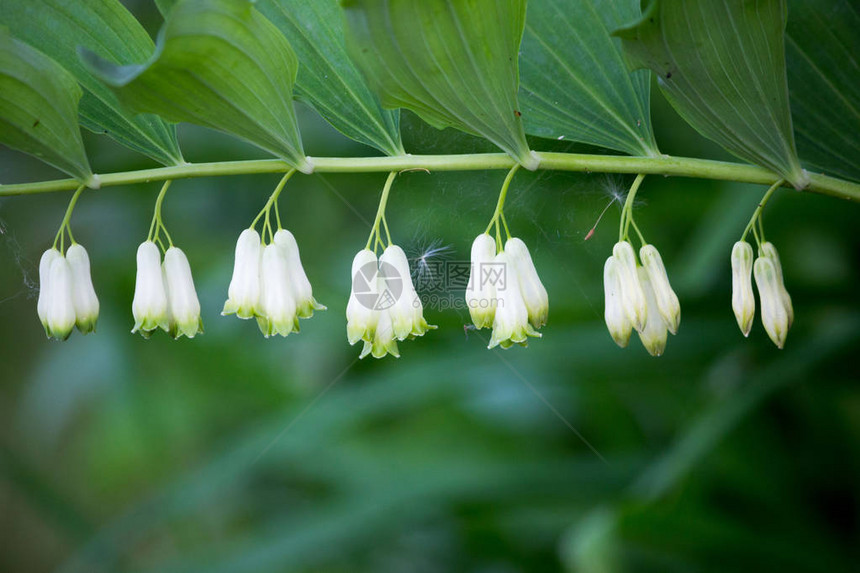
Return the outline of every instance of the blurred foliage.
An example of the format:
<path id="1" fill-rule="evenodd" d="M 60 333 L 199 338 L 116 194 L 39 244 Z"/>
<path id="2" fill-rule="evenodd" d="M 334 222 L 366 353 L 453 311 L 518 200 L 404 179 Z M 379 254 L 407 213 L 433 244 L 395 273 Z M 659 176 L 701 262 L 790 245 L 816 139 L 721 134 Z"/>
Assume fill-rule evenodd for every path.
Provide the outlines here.
<path id="1" fill-rule="evenodd" d="M 683 304 L 683 324 L 661 359 L 651 359 L 636 341 L 626 351 L 615 347 L 602 322 L 602 266 L 617 236 L 618 206 L 611 207 L 591 241 L 583 240 L 605 205 L 633 179 L 592 174 L 519 173 L 505 209 L 514 232 L 527 242 L 551 297 L 550 323 L 528 349 L 486 351 L 486 333 L 464 330 L 464 311 L 427 309 L 427 318 L 441 328 L 402 348 L 402 359 L 357 361 L 358 349 L 346 344 L 344 315 L 351 257 L 365 242 L 384 174 L 295 176 L 280 200 L 286 226 L 295 233 L 317 298 L 329 307 L 287 339 L 263 340 L 253 323 L 218 316 L 230 277 L 235 238 L 255 215 L 278 180 L 276 175 L 176 181 L 167 197 L 163 220 L 189 257 L 203 308 L 206 334 L 192 341 L 130 335 L 135 249 L 146 233 L 158 184 L 84 192 L 72 222 L 76 237 L 89 251 L 102 307 L 98 333 L 60 343 L 47 342 L 34 312 L 38 258 L 52 238 L 70 196 L 58 194 L 3 199 L 0 203 L 0 565 L 4 571 L 316 571 L 327 572 L 532 571 L 853 571 L 860 560 L 860 390 L 857 205 L 785 190 L 765 210 L 766 235 L 780 250 L 797 317 L 784 351 L 775 350 L 757 321 L 748 341 L 739 333 L 730 308 L 729 252 L 764 189 L 749 185 L 652 177 L 643 186 L 636 221 L 660 250 Z M 407 174 L 397 178 L 387 216 L 396 242 L 415 255 L 438 243 L 451 248 L 445 257 L 461 261 L 491 215 L 504 172 Z M 437 131 L 406 112 L 402 121 L 406 147 L 417 153 L 488 151 L 490 144 L 448 130 Z M 720 157 L 725 153 L 693 133 L 659 97 L 655 97 L 655 129 L 666 153 Z M 259 157 L 257 150 L 203 128 L 179 127 L 188 161 Z M 348 141 L 301 105 L 298 118 L 309 155 L 362 155 L 373 151 Z M 153 162 L 88 133 L 85 142 L 96 171 L 143 168 Z M 60 176 L 25 156 L 4 149 L 0 157 L 0 181 L 11 182 Z M 584 149 L 535 139 L 537 149 Z"/>

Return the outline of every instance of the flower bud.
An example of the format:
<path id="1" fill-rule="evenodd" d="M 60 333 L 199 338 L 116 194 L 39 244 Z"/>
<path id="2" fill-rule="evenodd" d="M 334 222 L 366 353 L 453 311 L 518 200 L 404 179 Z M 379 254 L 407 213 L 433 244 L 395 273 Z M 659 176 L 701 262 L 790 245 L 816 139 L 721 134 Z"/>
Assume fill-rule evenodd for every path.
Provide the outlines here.
<path id="1" fill-rule="evenodd" d="M 754 275 L 759 294 L 762 322 L 770 338 L 778 348 L 783 349 L 789 326 L 789 321 L 779 277 L 772 259 L 766 256 L 759 256 L 754 263 Z"/>
<path id="2" fill-rule="evenodd" d="M 672 334 L 676 334 L 680 323 L 681 313 L 679 299 L 671 287 L 663 261 L 657 249 L 652 245 L 643 245 L 640 250 L 640 258 L 642 265 L 646 272 L 655 297 L 657 310 L 661 315 L 668 329 Z"/>
<path id="3" fill-rule="evenodd" d="M 789 329 L 793 323 L 794 317 L 794 313 L 791 298 L 784 285 L 784 277 L 779 256 L 776 249 L 772 243 L 768 242 L 764 242 L 761 247 L 762 254 L 770 258 L 775 268 L 782 294 L 783 301 L 788 317 Z"/>
<path id="4" fill-rule="evenodd" d="M 508 348 L 515 343 L 527 346 L 527 336 L 540 337 L 540 333 L 536 332 L 529 323 L 527 310 L 520 290 L 519 283 L 508 253 L 502 252 L 495 256 L 494 261 L 498 268 L 504 269 L 505 275 L 503 281 L 497 282 L 496 286 L 497 306 L 493 323 L 493 329 L 488 348 L 493 348 L 498 345 Z"/>
<path id="5" fill-rule="evenodd" d="M 258 323 L 263 333 L 267 338 L 275 334 L 286 336 L 294 331 L 298 331 L 298 318 L 296 314 L 296 306 L 290 285 L 290 280 L 287 260 L 285 254 L 276 244 L 272 243 L 263 249 L 262 262 L 262 275 Z"/>
<path id="6" fill-rule="evenodd" d="M 93 286 L 89 259 L 86 249 L 79 244 L 73 244 L 67 249 L 66 258 L 71 270 L 73 298 L 76 316 L 76 325 L 79 331 L 85 334 L 95 331 L 99 313 L 99 302 Z"/>
<path id="7" fill-rule="evenodd" d="M 539 278 L 528 249 L 523 241 L 518 238 L 510 238 L 505 245 L 505 250 L 509 255 L 513 265 L 513 270 L 516 275 L 524 302 L 528 312 L 528 317 L 532 326 L 537 329 L 546 324 L 548 312 L 548 295 L 546 290 Z"/>
<path id="8" fill-rule="evenodd" d="M 744 241 L 737 241 L 734 246 L 731 255 L 732 281 L 732 307 L 739 327 L 745 337 L 749 335 L 755 314 L 755 301 L 752 286 L 753 251 L 751 245 Z"/>
<path id="9" fill-rule="evenodd" d="M 189 263 L 183 251 L 176 247 L 170 247 L 165 253 L 163 265 L 170 319 L 170 334 L 178 339 L 183 334 L 189 338 L 193 338 L 198 332 L 203 333 L 203 326 L 200 314 L 200 306 L 193 280 Z"/>
<path id="10" fill-rule="evenodd" d="M 645 296 L 640 282 L 635 253 L 629 242 L 622 241 L 615 244 L 612 255 L 619 264 L 619 270 L 622 306 L 634 328 L 639 331 L 645 328 L 648 310 Z"/>
<path id="11" fill-rule="evenodd" d="M 292 233 L 288 230 L 280 229 L 275 233 L 274 242 L 285 256 L 287 261 L 291 289 L 296 305 L 297 316 L 301 318 L 309 318 L 313 316 L 314 310 L 325 310 L 326 307 L 318 303 L 313 296 L 312 286 L 303 268 L 297 243 Z"/>
<path id="12" fill-rule="evenodd" d="M 492 264 L 496 255 L 496 244 L 494 239 L 489 235 L 485 233 L 478 236 L 473 242 L 471 250 L 471 267 L 469 280 L 465 295 L 467 305 L 474 325 L 479 329 L 493 325 L 497 305 L 495 283 L 497 276 L 494 271 L 501 272 L 501 269 L 494 269 Z"/>
<path id="13" fill-rule="evenodd" d="M 374 252 L 364 248 L 355 255 L 352 265 L 352 282 L 349 301 L 346 310 L 348 342 L 353 345 L 360 340 L 367 342 L 373 342 L 380 311 L 374 307 L 378 292 L 377 287 L 378 261 Z"/>
<path id="14" fill-rule="evenodd" d="M 226 315 L 235 314 L 242 319 L 250 319 L 256 315 L 260 301 L 260 284 L 262 247 L 260 237 L 255 229 L 246 229 L 240 235 L 236 244 L 235 250 L 233 274 L 228 290 L 228 297 L 221 314 Z"/>
<path id="15" fill-rule="evenodd" d="M 607 260 L 604 267 L 605 321 L 608 329 L 613 339 L 621 348 L 625 348 L 628 344 L 633 327 L 623 307 L 621 296 L 620 273 L 619 262 L 611 255 Z"/>
<path id="16" fill-rule="evenodd" d="M 72 279 L 72 271 L 65 257 L 61 255 L 54 258 L 51 264 L 47 286 L 45 310 L 48 336 L 60 340 L 67 340 L 75 325 L 76 317 L 74 305 Z"/>
<path id="17" fill-rule="evenodd" d="M 667 325 L 657 307 L 657 299 L 647 271 L 643 268 L 639 268 L 638 271 L 640 282 L 645 296 L 648 309 L 645 328 L 638 332 L 641 342 L 651 356 L 658 357 L 662 355 L 666 346 L 668 335 L 668 330 Z"/>
<path id="18" fill-rule="evenodd" d="M 50 336 L 48 329 L 47 318 L 47 303 L 50 290 L 49 285 L 51 265 L 57 258 L 63 256 L 56 248 L 52 248 L 45 251 L 40 259 L 39 272 L 39 283 L 40 287 L 37 308 L 37 313 L 47 335 Z"/>
<path id="19" fill-rule="evenodd" d="M 139 246 L 136 257 L 137 263 L 136 283 L 132 307 L 135 323 L 131 333 L 140 331 L 143 336 L 148 337 L 151 332 L 159 327 L 169 332 L 170 324 L 168 313 L 168 305 L 164 274 L 161 265 L 161 255 L 158 247 L 153 241 L 146 241 Z"/>

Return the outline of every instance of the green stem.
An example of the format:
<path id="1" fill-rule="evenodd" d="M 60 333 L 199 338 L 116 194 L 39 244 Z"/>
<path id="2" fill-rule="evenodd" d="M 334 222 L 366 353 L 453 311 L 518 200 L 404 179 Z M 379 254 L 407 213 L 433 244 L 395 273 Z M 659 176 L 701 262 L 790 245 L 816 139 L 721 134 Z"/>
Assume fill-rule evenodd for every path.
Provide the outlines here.
<path id="1" fill-rule="evenodd" d="M 371 245 L 374 245 L 374 251 L 377 245 L 373 243 L 374 236 L 380 244 L 381 242 L 378 236 L 379 226 L 385 211 L 385 209 L 392 184 L 398 173 L 397 171 L 391 171 L 389 174 L 383 189 L 375 219 L 365 249 L 370 249 Z"/>
<path id="2" fill-rule="evenodd" d="M 498 235 L 498 219 L 503 211 L 507 193 L 513 177 L 521 165 L 515 163 L 509 171 L 502 185 L 495 210 L 485 233 L 488 233 L 495 223 L 497 230 Z"/>
<path id="3" fill-rule="evenodd" d="M 641 174 L 689 177 L 771 185 L 780 178 L 772 172 L 759 166 L 692 158 L 667 156 L 641 157 L 563 153 L 536 153 L 541 162 L 538 169 L 581 172 Z M 508 155 L 501 153 L 438 155 L 410 155 L 357 158 L 312 158 L 316 173 L 357 173 L 411 170 L 459 171 L 501 169 L 510 169 L 515 163 Z M 182 178 L 283 172 L 292 168 L 282 160 L 270 159 L 190 164 L 100 175 L 101 188 L 112 186 Z M 860 184 L 818 174 L 810 173 L 810 185 L 804 190 L 847 199 L 860 200 Z M 0 185 L 0 196 L 75 190 L 81 183 L 74 179 L 59 180 L 22 184 Z"/>
<path id="4" fill-rule="evenodd" d="M 61 244 L 60 252 L 64 251 L 64 242 L 63 231 L 67 230 L 70 238 L 71 244 L 75 244 L 69 225 L 70 218 L 77 202 L 83 190 L 86 186 L 81 184 L 76 190 L 70 201 L 53 244 L 53 248 L 56 248 L 58 240 Z"/>
<path id="5" fill-rule="evenodd" d="M 636 178 L 629 191 L 622 212 L 619 231 L 619 242 L 626 240 L 629 234 L 629 227 L 632 220 L 632 210 L 636 195 L 646 175 L 640 173 Z"/>
<path id="6" fill-rule="evenodd" d="M 261 217 L 266 216 L 266 223 L 268 223 L 269 217 L 269 213 L 274 203 L 276 206 L 276 214 L 278 227 L 279 231 L 282 227 L 281 226 L 279 214 L 276 203 L 280 194 L 291 177 L 296 173 L 296 169 L 289 169 L 280 181 L 262 209 L 254 219 L 248 229 L 254 229 Z M 265 227 L 260 237 L 264 239 Z"/>
<path id="7" fill-rule="evenodd" d="M 754 226 L 759 218 L 764 207 L 770 199 L 774 192 L 783 185 L 784 181 L 780 180 L 775 183 L 769 188 L 760 201 L 744 231 L 740 240 L 744 242 L 750 230 L 755 231 Z M 758 234 L 756 232 L 756 239 L 759 240 Z"/>
<path id="8" fill-rule="evenodd" d="M 640 241 L 641 246 L 645 246 L 647 243 L 643 235 L 632 217 L 630 216 L 629 221 L 637 235 Z"/>
<path id="9" fill-rule="evenodd" d="M 167 180 L 163 185 L 157 197 L 154 209 L 153 217 L 147 239 L 149 241 L 155 241 L 159 236 L 159 234 L 162 230 L 170 245 L 172 248 L 173 244 L 170 236 L 162 222 L 161 216 L 162 206 L 166 193 L 172 182 L 171 180 Z M 164 251 L 163 244 L 159 243 Z"/>

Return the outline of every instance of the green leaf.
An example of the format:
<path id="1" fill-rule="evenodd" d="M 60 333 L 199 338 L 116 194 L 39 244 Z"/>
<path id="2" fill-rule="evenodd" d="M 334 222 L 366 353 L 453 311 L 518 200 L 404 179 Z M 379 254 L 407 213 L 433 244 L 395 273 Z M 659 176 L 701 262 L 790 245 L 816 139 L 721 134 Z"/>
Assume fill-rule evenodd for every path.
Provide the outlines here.
<path id="1" fill-rule="evenodd" d="M 336 0 L 260 0 L 257 7 L 283 33 L 297 53 L 300 64 L 296 89 L 297 97 L 314 107 L 325 119 L 346 136 L 380 150 L 389 155 L 400 155 L 404 153 L 399 130 L 399 110 L 385 110 L 347 54 L 344 36 L 343 14 Z"/>
<path id="2" fill-rule="evenodd" d="M 526 133 L 548 138 L 577 141 L 638 155 L 654 156 L 659 154 L 652 130 L 650 114 L 650 72 L 643 70 L 629 72 L 623 59 L 620 40 L 611 37 L 609 32 L 640 17 L 639 0 L 530 0 L 520 56 L 520 99 Z"/>
<path id="3" fill-rule="evenodd" d="M 824 171 L 829 174 L 860 181 L 860 81 L 860 10 L 852 0 L 789 0 L 789 16 L 786 41 L 789 89 L 798 149 L 803 163 L 809 167 Z"/>
<path id="4" fill-rule="evenodd" d="M 436 128 L 452 127 L 489 139 L 528 169 L 536 169 L 539 160 L 528 149 L 517 100 L 518 78 L 518 54 L 526 12 L 526 0 L 342 0 L 347 20 L 347 44 L 350 54 L 368 78 L 370 84 L 381 97 L 383 105 L 390 108 L 403 107 L 410 109 Z"/>
<path id="5" fill-rule="evenodd" d="M 277 28 L 255 9 L 249 0 L 185 0 L 172 7 L 160 36 L 155 53 L 147 63 L 135 66 L 117 66 L 86 52 L 85 59 L 93 71 L 111 87 L 123 103 L 140 112 L 156 113 L 173 122 L 187 121 L 236 135 L 280 157 L 304 173 L 313 171 L 303 152 L 292 100 L 292 91 L 298 64 L 290 45 Z"/>
<path id="6" fill-rule="evenodd" d="M 159 11 L 162 15 L 166 17 L 170 9 L 176 4 L 177 0 L 155 0 L 155 3 Z"/>
<path id="7" fill-rule="evenodd" d="M 715 141 L 737 156 L 772 170 L 797 187 L 802 189 L 808 182 L 808 176 L 803 172 L 796 153 L 789 107 L 785 62 L 784 34 L 786 11 L 784 0 L 727 0 L 694 2 L 687 0 L 652 0 L 641 19 L 633 25 L 615 33 L 622 38 L 625 52 L 632 68 L 649 68 L 657 74 L 661 90 L 679 114 L 703 135 Z"/>
<path id="8" fill-rule="evenodd" d="M 105 133 L 119 142 L 166 165 L 181 164 L 183 160 L 176 138 L 175 127 L 152 115 L 134 115 L 124 110 L 110 90 L 89 73 L 78 57 L 77 48 L 81 46 L 116 64 L 133 64 L 144 60 L 153 52 L 153 43 L 143 28 L 118 0 L 78 0 L 71 2 L 64 0 L 0 0 L 0 21 L 9 27 L 13 35 L 35 47 L 54 59 L 74 76 L 84 88 L 79 110 L 80 120 L 83 126 L 97 133 Z"/>
<path id="9" fill-rule="evenodd" d="M 11 37 L 6 29 L 0 28 L 0 142 L 10 147 L 32 155 L 89 184 L 95 184 L 83 145 L 77 119 L 81 90 L 74 78 L 57 63 L 37 50 Z"/>

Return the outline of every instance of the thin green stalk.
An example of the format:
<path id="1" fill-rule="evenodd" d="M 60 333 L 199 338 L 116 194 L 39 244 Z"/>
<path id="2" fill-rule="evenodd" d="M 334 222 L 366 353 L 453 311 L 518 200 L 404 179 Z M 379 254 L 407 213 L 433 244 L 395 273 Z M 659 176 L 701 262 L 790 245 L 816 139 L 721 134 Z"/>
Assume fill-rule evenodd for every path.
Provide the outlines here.
<path id="1" fill-rule="evenodd" d="M 265 215 L 268 222 L 268 216 L 273 204 L 277 204 L 276 203 L 280 194 L 291 177 L 296 173 L 296 169 L 289 169 L 280 181 L 264 206 L 252 222 L 248 229 L 254 229 L 261 218 Z M 279 214 L 276 207 L 276 213 L 278 228 L 280 231 L 281 227 Z"/>
<path id="2" fill-rule="evenodd" d="M 76 244 L 69 228 L 69 221 L 76 204 L 83 190 L 87 186 L 83 185 L 80 185 L 73 195 L 68 206 L 52 247 L 56 249 L 58 241 L 60 242 L 60 249 L 62 253 L 64 250 L 64 239 L 63 232 L 65 229 L 68 233 L 70 238 L 71 244 Z"/>
<path id="3" fill-rule="evenodd" d="M 536 154 L 541 161 L 538 169 L 593 173 L 641 174 L 688 177 L 770 185 L 780 178 L 772 172 L 759 166 L 702 159 L 669 156 L 643 157 L 544 152 Z M 412 170 L 445 171 L 458 171 L 510 169 L 515 163 L 508 155 L 501 153 L 438 155 L 410 155 L 351 158 L 312 158 L 316 173 L 361 173 Z M 215 176 L 276 173 L 290 170 L 293 166 L 277 159 L 188 164 L 143 170 L 103 174 L 99 175 L 101 188 L 160 180 Z M 841 198 L 860 201 L 860 184 L 810 172 L 810 185 L 804 190 Z M 81 184 L 75 178 L 33 183 L 0 185 L 0 196 L 22 195 L 58 191 L 73 191 Z"/>
<path id="4" fill-rule="evenodd" d="M 509 171 L 502 185 L 495 210 L 485 233 L 488 233 L 495 223 L 498 232 L 498 219 L 503 211 L 507 193 L 513 177 L 520 167 L 519 164 L 514 164 L 512 168 Z"/>
<path id="5" fill-rule="evenodd" d="M 740 239 L 741 241 L 745 240 L 748 234 L 751 229 L 755 231 L 754 226 L 759 218 L 765 205 L 766 205 L 775 191 L 783 185 L 784 181 L 780 180 L 773 184 L 767 191 L 762 198 L 754 212 Z M 758 234 L 755 232 L 757 241 L 759 239 Z M 763 229 L 762 231 L 762 237 L 763 235 Z"/>
<path id="6" fill-rule="evenodd" d="M 374 245 L 374 251 L 378 243 L 382 243 L 378 235 L 380 223 L 384 214 L 389 194 L 394 180 L 399 172 L 392 170 L 389 174 L 383 189 L 375 219 L 365 249 L 370 249 L 371 245 Z M 376 236 L 377 244 L 373 244 L 374 237 Z"/>
<path id="7" fill-rule="evenodd" d="M 632 226 L 638 237 L 642 246 L 645 246 L 647 243 L 643 235 L 632 217 L 630 217 L 629 222 Z"/>
<path id="8" fill-rule="evenodd" d="M 149 241 L 156 241 L 161 247 L 163 251 L 166 251 L 159 238 L 162 231 L 167 240 L 170 247 L 173 247 L 172 239 L 163 223 L 161 218 L 162 206 L 166 193 L 172 182 L 171 180 L 167 180 L 163 185 L 157 197 L 154 209 L 153 217 L 147 239 Z"/>
<path id="9" fill-rule="evenodd" d="M 619 242 L 626 240 L 629 234 L 629 228 L 632 217 L 632 210 L 636 195 L 646 175 L 640 173 L 636 178 L 629 191 L 623 208 L 619 231 Z"/>

